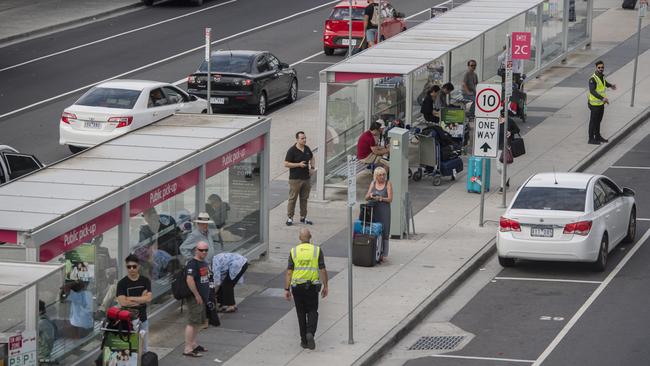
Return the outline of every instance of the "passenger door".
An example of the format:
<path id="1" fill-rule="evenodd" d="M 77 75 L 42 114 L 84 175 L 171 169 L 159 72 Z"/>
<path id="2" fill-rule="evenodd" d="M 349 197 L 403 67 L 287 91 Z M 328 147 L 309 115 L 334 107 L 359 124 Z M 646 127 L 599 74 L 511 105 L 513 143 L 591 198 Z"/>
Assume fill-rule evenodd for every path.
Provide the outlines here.
<path id="1" fill-rule="evenodd" d="M 260 55 L 256 60 L 255 64 L 258 71 L 259 76 L 257 77 L 259 86 L 258 87 L 260 95 L 262 89 L 266 90 L 267 96 L 267 103 L 274 98 L 273 81 L 273 74 L 268 61 L 266 55 Z"/>
<path id="2" fill-rule="evenodd" d="M 275 72 L 276 78 L 274 81 L 275 85 L 274 87 L 276 91 L 276 97 L 277 99 L 285 97 L 288 93 L 290 87 L 290 83 L 292 78 L 290 68 L 282 68 L 281 63 L 278 58 L 271 54 L 268 54 L 267 57 L 269 64 L 270 68 Z"/>
<path id="3" fill-rule="evenodd" d="M 150 90 L 147 105 L 147 109 L 148 113 L 145 114 L 146 118 L 143 122 L 138 124 L 135 128 L 150 124 L 151 123 L 157 121 L 174 113 L 176 105 L 170 102 L 163 92 L 161 87 Z"/>
<path id="4" fill-rule="evenodd" d="M 173 113 L 200 113 L 202 109 L 199 109 L 199 106 L 194 103 L 190 102 L 188 95 L 183 92 L 179 89 L 172 86 L 166 86 L 162 88 L 165 96 L 170 104 L 174 106 Z M 202 108 L 206 108 L 203 105 Z"/>
<path id="5" fill-rule="evenodd" d="M 8 181 L 15 179 L 21 176 L 31 172 L 39 169 L 44 166 L 34 156 L 25 154 L 10 152 L 2 152 L 2 157 L 6 163 L 8 170 Z"/>
<path id="6" fill-rule="evenodd" d="M 612 243 L 616 242 L 618 239 L 618 231 L 616 219 L 616 202 L 608 200 L 607 190 L 600 179 L 594 186 L 594 210 L 597 214 L 598 219 L 605 223 L 607 234 L 608 232 L 609 244 L 610 251 L 613 247 Z"/>
<path id="7" fill-rule="evenodd" d="M 622 198 L 622 192 L 617 185 L 610 180 L 603 177 L 601 180 L 607 196 L 608 197 L 608 201 L 614 203 L 616 207 L 614 214 L 614 218 L 616 222 L 617 232 L 617 240 L 622 240 L 625 235 L 627 234 L 628 218 L 629 213 L 625 211 L 627 211 Z"/>

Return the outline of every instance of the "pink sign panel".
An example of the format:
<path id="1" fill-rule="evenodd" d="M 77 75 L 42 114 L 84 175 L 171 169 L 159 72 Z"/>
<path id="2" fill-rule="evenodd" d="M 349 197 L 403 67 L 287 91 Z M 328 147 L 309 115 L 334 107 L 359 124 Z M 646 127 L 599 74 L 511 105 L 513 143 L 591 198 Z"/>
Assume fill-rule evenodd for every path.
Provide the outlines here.
<path id="1" fill-rule="evenodd" d="M 234 165 L 259 152 L 263 150 L 264 146 L 264 136 L 260 136 L 240 146 L 221 156 L 211 161 L 206 164 L 206 178 L 214 175 L 229 167 Z"/>
<path id="2" fill-rule="evenodd" d="M 71 250 L 84 243 L 90 242 L 95 237 L 118 225 L 121 220 L 121 208 L 118 207 L 69 231 L 58 237 L 40 246 L 39 260 L 42 262 L 47 262 L 59 255 Z"/>
<path id="3" fill-rule="evenodd" d="M 4 230 L 0 230 L 0 242 L 10 243 L 13 244 L 17 244 L 18 239 L 17 241 L 18 236 L 16 231 Z"/>
<path id="4" fill-rule="evenodd" d="M 199 172 L 198 168 L 191 171 L 160 186 L 130 201 L 130 217 L 135 216 L 149 208 L 153 207 L 183 192 L 188 189 L 194 187 L 198 182 Z"/>
<path id="5" fill-rule="evenodd" d="M 531 56 L 531 32 L 512 32 L 512 59 L 530 60 Z"/>

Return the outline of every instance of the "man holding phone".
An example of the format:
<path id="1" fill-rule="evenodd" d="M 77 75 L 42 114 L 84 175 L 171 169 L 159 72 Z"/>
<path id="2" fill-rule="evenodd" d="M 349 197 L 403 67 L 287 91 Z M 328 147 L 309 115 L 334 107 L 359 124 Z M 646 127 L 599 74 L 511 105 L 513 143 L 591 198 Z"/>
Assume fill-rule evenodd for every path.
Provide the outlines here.
<path id="1" fill-rule="evenodd" d="M 287 211 L 287 218 L 286 225 L 289 226 L 293 225 L 293 218 L 295 211 L 296 200 L 300 199 L 300 223 L 311 225 L 314 223 L 307 219 L 307 204 L 311 188 L 310 178 L 316 171 L 314 155 L 311 150 L 306 144 L 306 134 L 302 131 L 298 131 L 295 135 L 296 139 L 296 143 L 288 150 L 285 157 L 284 166 L 289 169 L 289 186 L 290 190 Z"/>

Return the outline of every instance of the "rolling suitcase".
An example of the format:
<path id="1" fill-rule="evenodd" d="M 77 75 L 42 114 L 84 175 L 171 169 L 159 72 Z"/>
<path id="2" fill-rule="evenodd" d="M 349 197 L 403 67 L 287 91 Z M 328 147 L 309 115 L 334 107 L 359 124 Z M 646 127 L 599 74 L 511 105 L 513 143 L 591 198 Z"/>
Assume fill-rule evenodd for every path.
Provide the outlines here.
<path id="1" fill-rule="evenodd" d="M 637 1 L 638 0 L 623 0 L 622 7 L 622 8 L 627 9 L 635 9 Z"/>
<path id="2" fill-rule="evenodd" d="M 381 254 L 382 238 L 382 228 L 381 223 L 372 223 L 372 214 L 373 210 L 371 210 L 370 218 L 370 222 L 365 221 L 366 216 L 364 213 L 362 216 L 365 220 L 356 220 L 354 227 L 354 234 L 352 246 L 352 261 L 354 265 L 368 267 L 374 266 L 379 260 Z M 367 210 L 367 206 L 363 209 Z"/>
<path id="3" fill-rule="evenodd" d="M 485 186 L 485 191 L 488 192 L 490 188 L 490 174 L 491 160 L 486 158 L 471 156 L 468 160 L 467 188 L 467 191 L 470 192 L 480 193 L 481 187 L 478 181 L 480 180 Z M 486 176 L 484 180 L 481 176 L 482 170 L 482 166 L 481 166 L 483 159 L 487 159 L 486 166 Z"/>
<path id="4" fill-rule="evenodd" d="M 457 157 L 446 161 L 441 161 L 440 166 L 440 171 L 442 176 L 452 176 L 455 180 L 455 175 L 463 170 L 463 163 L 461 157 Z"/>

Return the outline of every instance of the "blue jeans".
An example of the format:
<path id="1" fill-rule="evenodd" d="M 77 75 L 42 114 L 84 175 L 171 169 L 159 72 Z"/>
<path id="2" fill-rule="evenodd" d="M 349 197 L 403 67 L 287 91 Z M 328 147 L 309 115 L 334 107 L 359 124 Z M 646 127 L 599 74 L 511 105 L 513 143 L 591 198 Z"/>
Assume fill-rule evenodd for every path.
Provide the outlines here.
<path id="1" fill-rule="evenodd" d="M 367 42 L 371 42 L 374 44 L 376 43 L 377 39 L 378 30 L 375 28 L 369 28 L 371 29 L 366 29 L 365 37 Z"/>

